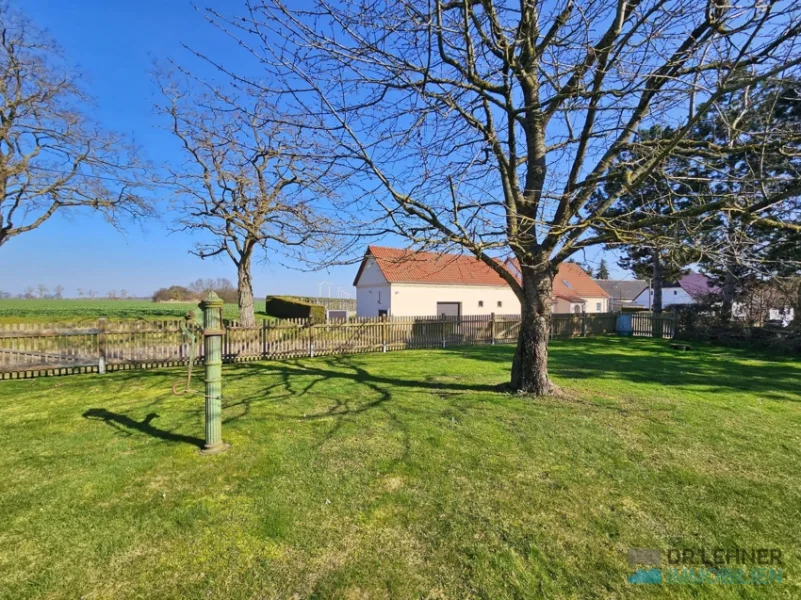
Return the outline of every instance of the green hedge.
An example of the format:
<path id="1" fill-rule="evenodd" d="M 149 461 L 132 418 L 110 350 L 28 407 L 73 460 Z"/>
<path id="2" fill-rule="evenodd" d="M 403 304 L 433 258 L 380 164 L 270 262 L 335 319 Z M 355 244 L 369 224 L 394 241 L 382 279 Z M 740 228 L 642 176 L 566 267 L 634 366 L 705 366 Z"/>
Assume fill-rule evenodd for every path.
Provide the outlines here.
<path id="1" fill-rule="evenodd" d="M 291 297 L 281 296 L 267 296 L 265 306 L 267 314 L 277 318 L 311 318 L 316 322 L 324 323 L 326 320 L 326 310 L 324 306 L 301 301 Z"/>

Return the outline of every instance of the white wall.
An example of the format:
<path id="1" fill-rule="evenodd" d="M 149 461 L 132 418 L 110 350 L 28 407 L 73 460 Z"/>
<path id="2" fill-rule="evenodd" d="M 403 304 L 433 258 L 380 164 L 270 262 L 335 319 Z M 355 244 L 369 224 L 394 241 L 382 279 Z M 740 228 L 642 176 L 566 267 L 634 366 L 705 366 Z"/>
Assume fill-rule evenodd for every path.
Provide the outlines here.
<path id="1" fill-rule="evenodd" d="M 379 317 L 379 310 L 388 310 L 387 314 L 391 314 L 391 288 L 374 259 L 368 257 L 357 283 L 357 316 L 372 317 Z"/>
<path id="2" fill-rule="evenodd" d="M 609 299 L 602 297 L 587 297 L 584 304 L 571 302 L 561 298 L 557 298 L 552 308 L 553 314 L 575 314 L 575 307 L 578 306 L 581 312 L 592 313 L 598 313 L 609 312 Z M 597 307 L 600 303 L 600 308 Z"/>
<path id="3" fill-rule="evenodd" d="M 413 284 L 397 284 L 392 284 L 391 316 L 436 316 L 437 312 L 436 307 L 438 302 L 461 302 L 461 315 L 520 314 L 520 303 L 509 286 L 476 286 Z M 479 301 L 483 301 L 483 307 L 478 305 Z M 502 306 L 496 306 L 500 300 Z"/>
<path id="4" fill-rule="evenodd" d="M 560 298 L 556 298 L 556 301 L 552 305 L 552 314 L 566 314 L 571 312 L 571 303 L 567 300 Z"/>
<path id="5" fill-rule="evenodd" d="M 682 287 L 666 287 L 662 289 L 662 303 L 663 309 L 674 304 L 681 304 L 683 305 L 696 303 L 692 296 L 687 293 Z M 642 293 L 635 298 L 634 303 L 642 307 L 650 308 L 649 303 L 649 290 L 645 289 Z M 653 292 L 651 289 L 651 302 L 653 299 Z"/>
<path id="6" fill-rule="evenodd" d="M 379 285 L 363 286 L 360 284 L 357 288 L 357 316 L 364 317 L 375 317 L 379 316 L 379 310 L 388 310 L 387 314 L 391 315 L 391 287 L 389 284 Z"/>
<path id="7" fill-rule="evenodd" d="M 380 309 L 387 310 L 389 316 L 437 316 L 437 302 L 460 302 L 462 315 L 520 314 L 520 303 L 509 286 L 477 286 L 398 283 L 388 284 L 380 269 L 373 259 L 368 259 L 358 281 L 357 290 L 357 316 L 377 317 Z M 609 298 L 586 298 L 585 310 L 589 313 L 609 311 Z M 571 312 L 569 302 L 558 299 L 552 311 L 557 314 Z M 600 301 L 601 309 L 597 310 L 596 305 Z M 483 301 L 483 306 L 479 306 L 479 301 Z M 498 306 L 499 300 L 503 306 Z"/>
<path id="8" fill-rule="evenodd" d="M 587 313 L 600 313 L 609 312 L 609 298 L 601 297 L 586 297 L 584 306 Z"/>
<path id="9" fill-rule="evenodd" d="M 358 279 L 357 284 L 358 287 L 365 286 L 369 286 L 379 284 L 386 284 L 388 283 L 381 270 L 378 266 L 374 258 L 368 257 L 365 262 L 364 267 Z"/>

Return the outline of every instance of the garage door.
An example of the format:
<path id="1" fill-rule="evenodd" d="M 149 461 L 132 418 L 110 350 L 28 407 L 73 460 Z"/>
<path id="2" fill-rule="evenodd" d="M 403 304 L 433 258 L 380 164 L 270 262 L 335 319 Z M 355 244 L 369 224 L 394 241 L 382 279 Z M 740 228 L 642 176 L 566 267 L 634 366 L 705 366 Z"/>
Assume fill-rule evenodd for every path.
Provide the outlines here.
<path id="1" fill-rule="evenodd" d="M 461 303 L 457 302 L 437 302 L 437 316 L 459 317 L 461 310 Z"/>

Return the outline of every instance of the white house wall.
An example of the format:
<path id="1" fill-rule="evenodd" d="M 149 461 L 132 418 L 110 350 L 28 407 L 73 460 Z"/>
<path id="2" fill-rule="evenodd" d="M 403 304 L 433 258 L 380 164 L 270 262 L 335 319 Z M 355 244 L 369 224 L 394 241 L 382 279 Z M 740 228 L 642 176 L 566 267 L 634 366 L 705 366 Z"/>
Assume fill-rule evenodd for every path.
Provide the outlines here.
<path id="1" fill-rule="evenodd" d="M 585 303 L 574 303 L 558 297 L 552 307 L 553 314 L 566 314 L 570 313 L 575 314 L 575 307 L 579 307 L 580 312 L 593 313 L 601 313 L 609 311 L 609 299 L 602 297 L 585 297 Z"/>
<path id="2" fill-rule="evenodd" d="M 388 315 L 392 314 L 391 309 L 391 287 L 389 284 L 379 285 L 363 286 L 360 284 L 357 288 L 357 316 L 370 317 L 378 317 L 380 310 L 386 310 Z"/>
<path id="3" fill-rule="evenodd" d="M 662 289 L 662 304 L 663 308 L 673 305 L 687 305 L 696 303 L 693 297 L 680 287 L 666 287 Z M 646 308 L 651 308 L 649 305 L 649 290 L 647 289 L 637 296 L 634 301 L 635 304 Z M 653 293 L 651 290 L 651 302 L 653 299 Z"/>
<path id="4" fill-rule="evenodd" d="M 357 284 L 359 286 L 383 285 L 388 283 L 383 273 L 374 258 L 368 257 L 365 262 L 364 267 L 358 279 Z"/>
<path id="5" fill-rule="evenodd" d="M 358 279 L 357 286 L 357 316 L 374 317 L 379 316 L 379 311 L 386 310 L 387 314 L 391 314 L 391 287 L 373 258 L 368 258 Z"/>
<path id="6" fill-rule="evenodd" d="M 381 310 L 386 310 L 389 316 L 437 316 L 437 302 L 460 302 L 462 315 L 520 314 L 520 303 L 509 286 L 476 286 L 397 283 L 389 284 L 374 259 L 368 257 L 357 283 L 357 316 L 378 317 Z M 609 310 L 609 299 L 588 297 L 584 306 L 587 313 L 604 312 Z M 571 312 L 569 302 L 558 299 L 553 311 L 558 314 Z M 600 302 L 600 310 L 596 307 Z"/>
<path id="7" fill-rule="evenodd" d="M 556 299 L 552 306 L 552 312 L 555 314 L 565 314 L 571 312 L 571 303 L 567 300 L 560 298 L 556 298 Z"/>
<path id="8" fill-rule="evenodd" d="M 461 302 L 461 315 L 520 314 L 520 303 L 509 286 L 479 286 L 412 284 L 396 284 L 391 285 L 391 316 L 437 316 L 437 302 Z M 479 301 L 483 302 L 483 306 L 479 306 Z"/>
<path id="9" fill-rule="evenodd" d="M 600 313 L 609 312 L 609 299 L 605 297 L 584 297 L 585 303 L 585 311 L 588 313 Z"/>

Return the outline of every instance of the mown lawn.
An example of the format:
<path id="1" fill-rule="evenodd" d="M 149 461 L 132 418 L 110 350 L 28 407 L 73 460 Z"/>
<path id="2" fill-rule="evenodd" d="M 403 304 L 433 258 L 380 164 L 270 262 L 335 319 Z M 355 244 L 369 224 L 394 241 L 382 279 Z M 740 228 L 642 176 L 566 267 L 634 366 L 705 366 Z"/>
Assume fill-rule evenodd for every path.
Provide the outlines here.
<path id="1" fill-rule="evenodd" d="M 241 364 L 225 368 L 224 438 L 233 445 L 226 455 L 201 457 L 202 397 L 174 397 L 168 392 L 180 369 L 0 382 L 0 598 L 433 598 L 800 598 L 801 590 L 801 363 L 721 349 L 679 353 L 659 341 L 600 338 L 553 343 L 551 371 L 568 396 L 564 399 L 527 399 L 496 390 L 507 377 L 512 347 L 483 347 Z M 629 585 L 628 548 L 733 547 L 782 549 L 784 583 L 770 586 Z"/>

